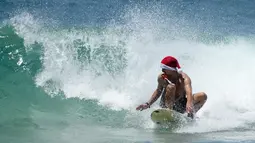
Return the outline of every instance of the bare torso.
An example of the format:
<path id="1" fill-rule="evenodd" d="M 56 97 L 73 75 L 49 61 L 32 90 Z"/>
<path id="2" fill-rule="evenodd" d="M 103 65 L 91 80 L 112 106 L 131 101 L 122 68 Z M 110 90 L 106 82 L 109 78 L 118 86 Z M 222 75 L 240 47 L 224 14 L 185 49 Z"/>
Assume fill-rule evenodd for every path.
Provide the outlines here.
<path id="1" fill-rule="evenodd" d="M 174 85 L 175 83 L 176 88 L 175 97 L 175 101 L 177 101 L 181 98 L 182 98 L 186 95 L 184 85 L 184 79 L 186 75 L 185 73 L 179 73 L 178 77 L 174 78 L 168 77 L 168 81 L 169 79 Z M 161 82 L 158 83 L 162 86 L 160 87 L 166 88 L 166 87 L 169 83 L 164 79 L 163 79 L 162 75 L 165 73 L 162 73 L 157 77 L 161 79 L 157 80 Z"/>

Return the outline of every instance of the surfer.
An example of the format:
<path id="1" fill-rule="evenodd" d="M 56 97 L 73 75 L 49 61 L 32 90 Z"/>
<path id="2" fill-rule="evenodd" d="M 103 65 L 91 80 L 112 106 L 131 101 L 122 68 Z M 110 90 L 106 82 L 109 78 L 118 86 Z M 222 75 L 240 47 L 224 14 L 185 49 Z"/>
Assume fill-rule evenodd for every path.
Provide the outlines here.
<path id="1" fill-rule="evenodd" d="M 180 70 L 181 67 L 180 67 L 179 63 L 175 57 L 170 56 L 166 56 L 166 57 L 162 59 L 161 64 L 162 73 L 159 74 L 157 81 L 158 81 L 158 85 L 156 89 L 153 93 L 149 101 L 143 104 L 139 105 L 136 109 L 137 110 L 141 110 L 141 111 L 148 108 L 161 96 L 160 105 L 162 108 L 168 108 L 176 111 L 182 113 L 188 113 L 189 116 L 193 117 L 194 112 L 195 113 L 203 106 L 207 99 L 207 95 L 203 92 L 199 92 L 192 95 L 192 89 L 191 80 L 189 76 L 187 74 Z"/>

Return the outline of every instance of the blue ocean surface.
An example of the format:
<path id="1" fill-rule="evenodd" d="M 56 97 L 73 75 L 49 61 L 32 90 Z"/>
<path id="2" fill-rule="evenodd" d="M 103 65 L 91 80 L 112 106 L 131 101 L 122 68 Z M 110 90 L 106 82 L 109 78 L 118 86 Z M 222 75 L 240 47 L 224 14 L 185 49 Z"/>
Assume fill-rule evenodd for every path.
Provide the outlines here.
<path id="1" fill-rule="evenodd" d="M 255 29 L 255 1 L 249 0 L 233 0 L 229 1 L 209 0 L 176 0 L 139 1 L 127 0 L 84 1 L 80 0 L 0 0 L 0 143 L 106 143 L 162 143 L 166 142 L 197 143 L 247 143 L 255 142 L 255 91 L 254 87 L 255 80 L 253 63 L 255 63 L 255 45 L 254 41 Z M 157 86 L 157 77 L 161 70 L 159 65 L 162 58 L 169 55 L 175 56 L 179 61 L 183 70 L 191 77 L 193 92 L 205 92 L 208 96 L 207 102 L 197 114 L 197 121 L 193 124 L 184 124 L 173 130 L 156 126 L 150 119 L 150 113 L 159 107 L 159 101 L 155 102 L 149 109 L 142 111 L 134 110 L 139 104 L 147 102 Z"/>

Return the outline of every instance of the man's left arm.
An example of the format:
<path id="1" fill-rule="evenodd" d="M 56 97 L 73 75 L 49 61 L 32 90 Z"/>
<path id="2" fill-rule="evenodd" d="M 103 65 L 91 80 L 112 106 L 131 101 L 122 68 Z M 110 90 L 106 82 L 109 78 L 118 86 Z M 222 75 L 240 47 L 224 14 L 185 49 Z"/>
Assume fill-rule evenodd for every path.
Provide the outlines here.
<path id="1" fill-rule="evenodd" d="M 186 74 L 184 81 L 186 94 L 187 98 L 187 102 L 191 104 L 193 103 L 192 88 L 191 84 L 191 80 Z"/>
<path id="2" fill-rule="evenodd" d="M 193 111 L 194 113 L 193 104 L 193 98 L 192 93 L 191 78 L 190 80 L 189 76 L 185 75 L 184 81 L 186 94 L 187 98 L 186 108 L 186 112 L 187 112 L 189 117 L 193 118 Z"/>

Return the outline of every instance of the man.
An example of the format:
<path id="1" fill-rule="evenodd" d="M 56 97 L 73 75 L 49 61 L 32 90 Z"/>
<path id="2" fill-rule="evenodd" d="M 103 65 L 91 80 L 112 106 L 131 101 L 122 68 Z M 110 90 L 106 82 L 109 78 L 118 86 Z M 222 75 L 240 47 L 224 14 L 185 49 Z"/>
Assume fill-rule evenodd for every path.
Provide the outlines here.
<path id="1" fill-rule="evenodd" d="M 178 63 L 177 59 L 171 56 L 166 56 L 168 57 L 163 58 L 161 62 L 162 73 L 158 76 L 158 84 L 157 88 L 152 95 L 149 101 L 144 104 L 139 105 L 136 109 L 141 111 L 148 108 L 162 95 L 160 103 L 161 108 L 169 108 L 181 113 L 188 113 L 188 117 L 189 116 L 193 118 L 193 113 L 195 113 L 203 106 L 207 99 L 207 95 L 203 92 L 196 93 L 192 96 L 192 91 L 191 80 L 189 76 L 185 73 L 179 70 L 180 68 L 179 61 Z"/>

